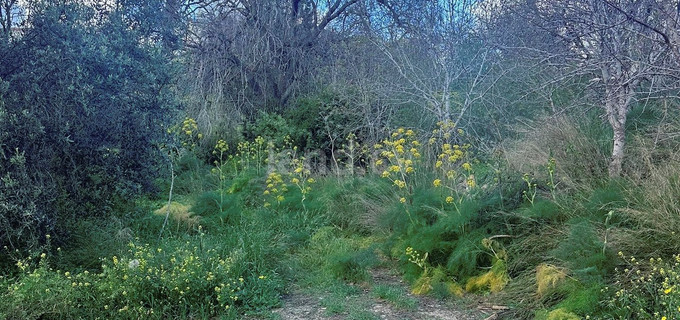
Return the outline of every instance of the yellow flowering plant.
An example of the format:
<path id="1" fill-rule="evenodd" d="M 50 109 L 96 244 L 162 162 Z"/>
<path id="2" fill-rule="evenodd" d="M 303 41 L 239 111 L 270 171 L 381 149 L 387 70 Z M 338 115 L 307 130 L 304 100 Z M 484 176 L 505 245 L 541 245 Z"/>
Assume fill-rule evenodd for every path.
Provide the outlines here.
<path id="1" fill-rule="evenodd" d="M 477 184 L 474 174 L 470 151 L 471 145 L 464 142 L 465 132 L 461 129 L 456 127 L 455 123 L 448 121 L 437 122 L 438 128 L 433 131 L 428 143 L 431 149 L 435 152 L 431 158 L 434 163 L 433 167 L 436 177 L 432 182 L 432 186 L 439 189 L 444 205 L 453 205 L 458 211 L 458 206 L 475 188 Z"/>
<path id="2" fill-rule="evenodd" d="M 203 138 L 203 133 L 200 132 L 197 121 L 193 118 L 189 117 L 185 117 L 185 119 L 179 124 L 167 129 L 167 133 L 172 135 L 173 134 L 178 138 L 181 145 L 181 147 L 185 148 L 189 150 L 194 150 L 198 144 Z"/>
<path id="3" fill-rule="evenodd" d="M 87 318 L 94 314 L 101 318 L 114 319 L 161 319 L 178 316 L 184 311 L 201 306 L 206 315 L 213 317 L 224 315 L 233 315 L 240 304 L 248 287 L 259 286 L 255 281 L 246 281 L 236 273 L 234 266 L 240 258 L 236 253 L 224 256 L 221 250 L 196 245 L 181 241 L 172 246 L 154 247 L 148 244 L 129 243 L 127 252 L 122 256 L 102 258 L 100 271 L 70 271 L 56 270 L 50 265 L 48 255 L 42 254 L 33 261 L 20 261 L 16 264 L 20 271 L 15 282 L 3 293 L 3 299 L 15 302 L 29 303 L 33 315 L 25 314 L 19 318 L 38 318 L 48 315 L 64 318 Z M 21 312 L 21 303 L 12 303 L 15 312 Z M 271 281 L 266 277 L 258 281 Z"/>
<path id="4" fill-rule="evenodd" d="M 227 162 L 226 152 L 230 149 L 226 141 L 220 139 L 216 144 L 212 153 L 218 158 L 214 162 L 214 168 L 210 171 L 213 175 L 217 176 L 219 183 L 218 190 L 220 198 L 220 203 L 218 204 L 220 211 L 220 213 L 224 212 L 224 208 L 223 208 L 226 189 L 226 183 L 227 179 L 225 166 Z"/>
<path id="5" fill-rule="evenodd" d="M 264 138 L 258 135 L 253 141 L 243 141 L 238 143 L 235 156 L 237 164 L 238 163 L 242 169 L 248 169 L 252 166 L 255 166 L 257 174 L 260 174 L 263 162 L 265 158 L 267 145 Z"/>
<path id="6" fill-rule="evenodd" d="M 680 319 L 680 254 L 673 255 L 670 259 L 664 259 L 660 257 L 639 260 L 632 256 L 627 256 L 619 251 L 618 256 L 625 264 L 615 269 L 615 276 L 617 280 L 614 286 L 602 289 L 610 297 L 605 302 L 613 316 L 620 319 Z"/>
<path id="7" fill-rule="evenodd" d="M 386 179 L 390 180 L 397 189 L 399 197 L 399 201 L 403 204 L 411 222 L 413 223 L 410 211 L 407 204 L 411 204 L 414 189 L 414 185 L 417 181 L 418 170 L 416 169 L 421 162 L 422 156 L 421 150 L 422 146 L 414 131 L 410 129 L 400 128 L 391 133 L 390 137 L 375 145 L 374 148 L 378 154 L 378 158 L 375 162 L 376 168 L 382 172 L 381 176 Z"/>
<path id="8" fill-rule="evenodd" d="M 305 168 L 304 162 L 305 158 L 293 156 L 290 165 L 292 170 L 289 174 L 290 178 L 290 183 L 296 187 L 300 191 L 301 195 L 301 204 L 306 212 L 306 207 L 304 202 L 308 194 L 312 189 L 310 185 L 316 182 L 314 178 L 311 177 L 311 173 L 309 169 Z"/>
<path id="9" fill-rule="evenodd" d="M 274 203 L 278 206 L 281 202 L 285 200 L 284 193 L 288 191 L 288 186 L 283 179 L 282 174 L 275 171 L 272 171 L 267 177 L 265 190 L 262 192 L 265 197 L 264 207 L 270 207 Z"/>

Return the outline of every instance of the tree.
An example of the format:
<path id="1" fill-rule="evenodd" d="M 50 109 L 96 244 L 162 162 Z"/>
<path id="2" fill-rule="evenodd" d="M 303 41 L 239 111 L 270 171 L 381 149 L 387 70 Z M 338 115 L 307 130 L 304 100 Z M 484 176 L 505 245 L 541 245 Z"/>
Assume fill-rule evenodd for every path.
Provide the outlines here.
<path id="1" fill-rule="evenodd" d="M 678 56 L 674 52 L 674 38 L 678 31 L 677 4 L 671 5 L 671 1 L 586 0 L 546 1 L 525 0 L 509 4 L 500 10 L 501 16 L 509 15 L 536 27 L 530 28 L 533 32 L 518 28 L 511 31 L 516 34 L 522 34 L 524 39 L 531 37 L 543 39 L 549 36 L 548 44 L 559 43 L 553 48 L 546 48 L 544 44 L 526 41 L 529 45 L 506 43 L 508 47 L 520 47 L 530 54 L 542 59 L 564 65 L 562 77 L 589 77 L 589 86 L 597 95 L 597 99 L 613 132 L 612 150 L 609 168 L 610 177 L 621 176 L 626 138 L 626 123 L 628 114 L 635 102 L 641 99 L 652 99 L 670 90 L 677 89 Z"/>
<path id="2" fill-rule="evenodd" d="M 493 73 L 495 60 L 494 54 L 476 31 L 476 19 L 472 12 L 476 1 L 465 0 L 427 1 L 408 3 L 384 0 L 376 2 L 381 6 L 372 13 L 366 15 L 365 25 L 372 30 L 375 45 L 381 50 L 397 74 L 385 79 L 392 79 L 391 87 L 405 100 L 425 110 L 427 115 L 439 121 L 450 121 L 460 125 L 464 116 L 468 114 L 473 105 L 478 104 L 502 73 Z M 390 21 L 390 33 L 383 33 L 382 28 L 386 19 Z M 382 24 L 374 24 L 375 16 L 383 16 Z"/>
<path id="3" fill-rule="evenodd" d="M 225 119 L 238 122 L 243 116 L 254 117 L 259 110 L 272 111 L 282 111 L 311 84 L 316 70 L 328 62 L 326 48 L 333 34 L 328 28 L 360 0 L 337 0 L 329 1 L 307 0 L 281 1 L 268 0 L 256 1 L 238 0 L 205 2 L 202 8 L 195 13 L 195 18 L 190 27 L 192 33 L 187 44 L 189 51 L 188 62 L 187 97 L 190 104 L 190 114 L 198 115 L 199 122 L 203 122 L 203 127 L 214 127 L 209 124 L 217 119 Z"/>
<path id="4" fill-rule="evenodd" d="M 18 6 L 18 0 L 0 0 L 0 30 L 2 33 L 1 40 L 2 38 L 9 39 L 12 32 L 12 28 L 16 26 L 17 18 L 20 12 L 20 8 Z"/>

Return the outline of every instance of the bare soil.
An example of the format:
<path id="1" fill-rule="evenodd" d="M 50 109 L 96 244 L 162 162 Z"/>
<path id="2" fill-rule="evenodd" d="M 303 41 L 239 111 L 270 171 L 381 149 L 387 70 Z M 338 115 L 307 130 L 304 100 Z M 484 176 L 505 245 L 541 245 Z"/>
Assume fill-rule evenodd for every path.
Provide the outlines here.
<path id="1" fill-rule="evenodd" d="M 399 276 L 392 274 L 385 268 L 372 269 L 370 285 L 359 285 L 361 291 L 351 301 L 348 297 L 348 303 L 361 304 L 351 312 L 343 312 L 331 311 L 324 307 L 322 302 L 325 297 L 318 297 L 297 288 L 284 298 L 283 306 L 273 311 L 276 318 L 287 320 L 302 320 L 381 319 L 437 320 L 472 320 L 492 318 L 489 313 L 478 310 L 453 299 L 440 300 L 432 297 L 411 295 L 408 285 L 401 280 Z M 400 288 L 407 299 L 413 299 L 417 301 L 416 308 L 403 308 L 395 305 L 393 301 L 386 301 L 371 294 L 371 288 L 377 285 L 387 285 Z"/>

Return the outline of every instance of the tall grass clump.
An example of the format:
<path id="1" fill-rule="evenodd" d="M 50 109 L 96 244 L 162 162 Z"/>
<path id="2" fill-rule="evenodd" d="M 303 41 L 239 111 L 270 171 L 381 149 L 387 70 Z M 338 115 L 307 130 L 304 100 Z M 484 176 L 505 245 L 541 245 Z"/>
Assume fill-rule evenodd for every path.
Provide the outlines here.
<path id="1" fill-rule="evenodd" d="M 342 229 L 361 234 L 367 234 L 371 232 L 380 232 L 379 224 L 379 217 L 383 215 L 393 200 L 389 183 L 383 179 L 367 176 L 355 176 L 344 179 L 325 179 L 319 183 L 318 190 L 314 190 L 319 207 L 327 218 L 329 223 Z"/>
<path id="2" fill-rule="evenodd" d="M 680 228 L 680 161 L 670 161 L 666 163 L 650 164 L 648 176 L 638 181 L 639 187 L 629 187 L 627 195 L 631 202 L 630 206 L 622 210 L 626 217 L 634 221 L 635 227 L 628 230 L 630 236 L 626 242 L 626 249 L 637 254 L 652 255 L 656 253 L 669 255 L 680 252 L 680 242 L 676 241 Z"/>
<path id="3" fill-rule="evenodd" d="M 511 168 L 520 172 L 529 173 L 545 181 L 548 180 L 544 167 L 552 158 L 556 159 L 555 173 L 557 180 L 553 183 L 563 189 L 587 190 L 606 179 L 607 175 L 610 135 L 603 124 L 589 116 L 582 120 L 575 120 L 567 116 L 557 116 L 533 121 L 528 128 L 520 129 L 523 134 L 522 139 L 511 142 L 505 146 L 505 156 Z"/>

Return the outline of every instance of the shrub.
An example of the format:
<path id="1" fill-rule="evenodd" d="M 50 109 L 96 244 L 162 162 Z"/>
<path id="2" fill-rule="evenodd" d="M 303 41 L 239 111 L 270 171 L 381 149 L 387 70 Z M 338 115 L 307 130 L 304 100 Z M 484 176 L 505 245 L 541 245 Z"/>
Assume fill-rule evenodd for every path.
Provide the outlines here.
<path id="1" fill-rule="evenodd" d="M 284 115 L 288 122 L 293 124 L 306 134 L 300 137 L 299 141 L 294 140 L 301 150 L 325 150 L 327 160 L 333 156 L 328 151 L 335 151 L 348 142 L 348 135 L 351 133 L 355 134 L 359 141 L 364 140 L 366 135 L 362 132 L 356 132 L 354 128 L 361 127 L 361 117 L 353 108 L 351 104 L 336 93 L 329 90 L 325 90 L 318 94 L 301 98 L 295 103 L 295 107 L 289 109 Z"/>
<path id="2" fill-rule="evenodd" d="M 281 147 L 303 146 L 308 137 L 309 133 L 297 127 L 296 123 L 283 118 L 281 115 L 272 113 L 260 112 L 252 125 L 247 128 L 247 132 L 246 139 L 254 141 L 255 137 L 262 137 L 268 143 L 272 143 L 276 146 Z"/>
<path id="3" fill-rule="evenodd" d="M 8 319 L 75 318 L 143 318 L 160 319 L 170 317 L 184 318 L 221 316 L 234 317 L 237 311 L 267 309 L 278 305 L 282 284 L 280 277 L 270 269 L 266 271 L 259 268 L 249 268 L 250 261 L 238 251 L 224 252 L 203 239 L 204 235 L 199 235 L 191 241 L 168 241 L 160 247 L 130 243 L 128 253 L 123 257 L 115 256 L 102 260 L 101 272 L 74 272 L 55 270 L 48 264 L 47 255 L 43 253 L 34 264 L 35 259 L 21 260 L 17 263 L 18 277 L 9 282 L 0 302 L 0 315 Z"/>
<path id="4" fill-rule="evenodd" d="M 133 28 L 141 15 L 132 15 L 130 11 L 154 11 L 153 4 L 147 3 L 133 6 L 123 5 L 100 16 L 91 8 L 74 1 L 58 2 L 49 1 L 32 6 L 23 36 L 15 39 L 12 46 L 0 46 L 0 56 L 12 58 L 0 66 L 0 73 L 9 84 L 0 83 L 0 93 L 4 106 L 0 107 L 2 126 L 0 130 L 0 171 L 32 194 L 30 202 L 21 198 L 2 199 L 8 218 L 16 210 L 25 210 L 32 215 L 26 217 L 35 226 L 34 230 L 23 229 L 21 239 L 11 239 L 19 249 L 32 249 L 34 242 L 49 233 L 56 237 L 67 234 L 66 230 L 52 230 L 57 226 L 63 227 L 63 217 L 70 215 L 93 216 L 110 212 L 115 202 L 153 189 L 152 182 L 160 156 L 155 145 L 164 139 L 162 127 L 167 123 L 176 104 L 172 96 L 170 81 L 172 71 L 170 55 L 160 43 L 156 46 L 142 40 L 154 37 L 149 30 L 161 30 L 161 26 Z M 5 163 L 16 153 L 24 155 L 23 168 Z M 22 230 L 24 221 L 7 221 L 13 230 Z M 1 241 L 4 246 L 8 239 L 6 234 Z M 6 180 L 0 188 L 9 188 Z M 173 34 L 172 26 L 164 31 Z M 24 169 L 29 175 L 20 174 Z"/>
<path id="5" fill-rule="evenodd" d="M 680 318 L 680 260 L 680 254 L 673 255 L 669 260 L 659 257 L 641 261 L 631 256 L 625 256 L 621 251 L 618 256 L 624 261 L 624 265 L 617 269 L 615 274 L 616 280 L 615 285 L 602 290 L 608 295 L 605 303 L 608 309 L 609 318 L 622 319 L 676 319 Z"/>

